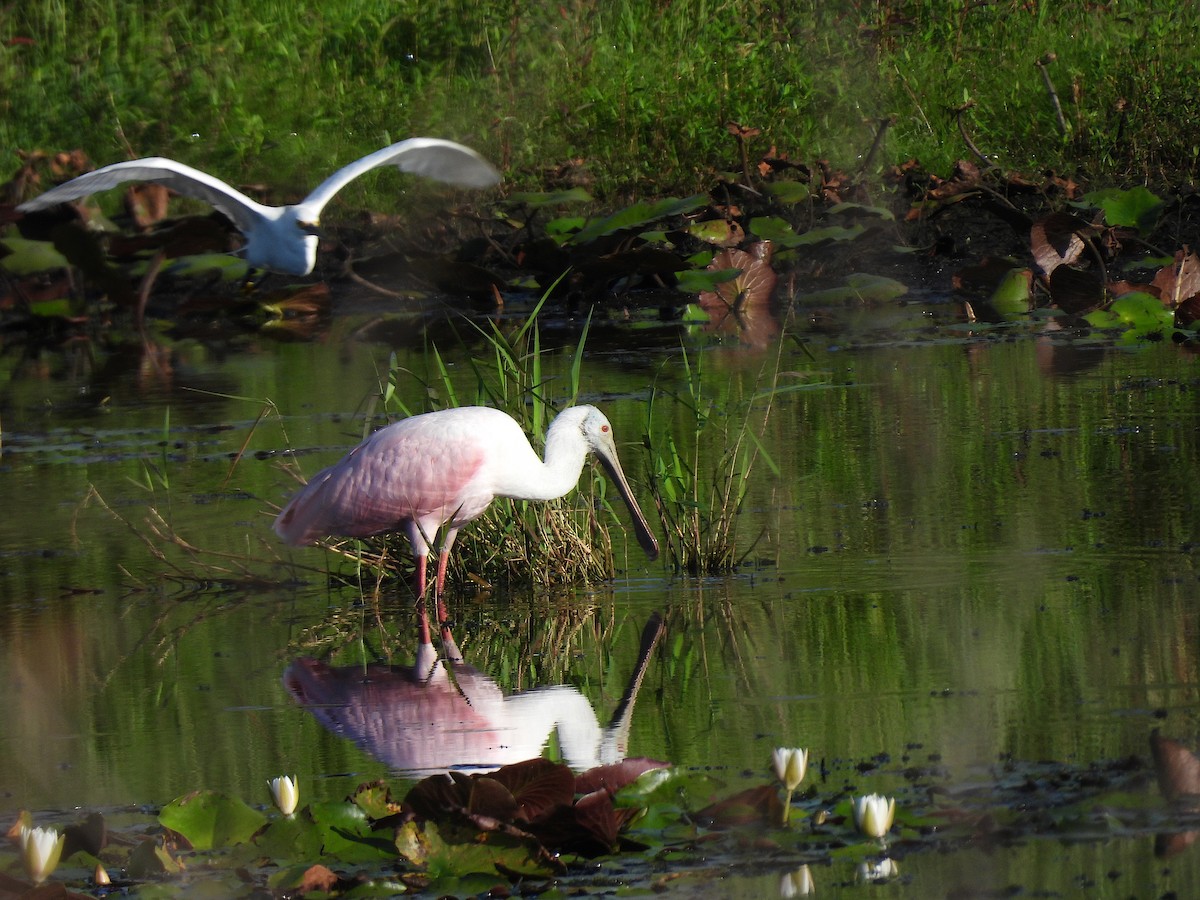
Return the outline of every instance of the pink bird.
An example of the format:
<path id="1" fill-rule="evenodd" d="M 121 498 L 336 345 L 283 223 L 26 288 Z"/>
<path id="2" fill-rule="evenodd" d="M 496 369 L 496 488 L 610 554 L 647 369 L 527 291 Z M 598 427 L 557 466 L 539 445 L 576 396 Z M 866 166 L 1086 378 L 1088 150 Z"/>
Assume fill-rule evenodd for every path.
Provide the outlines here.
<path id="1" fill-rule="evenodd" d="M 538 458 L 517 422 L 504 412 L 486 407 L 456 408 L 410 417 L 376 431 L 334 465 L 321 471 L 293 497 L 274 522 L 275 533 L 290 545 L 308 545 L 327 535 L 362 537 L 403 530 L 415 556 L 417 597 L 425 596 L 426 561 L 436 534 L 442 529 L 434 597 L 442 598 L 449 554 L 459 529 L 482 514 L 496 497 L 546 501 L 566 495 L 578 482 L 588 452 L 594 452 L 606 468 L 630 510 L 638 540 L 651 560 L 657 558 L 658 546 L 622 472 L 609 420 L 594 406 L 582 405 L 565 409 L 552 421 L 545 439 L 545 461 Z"/>

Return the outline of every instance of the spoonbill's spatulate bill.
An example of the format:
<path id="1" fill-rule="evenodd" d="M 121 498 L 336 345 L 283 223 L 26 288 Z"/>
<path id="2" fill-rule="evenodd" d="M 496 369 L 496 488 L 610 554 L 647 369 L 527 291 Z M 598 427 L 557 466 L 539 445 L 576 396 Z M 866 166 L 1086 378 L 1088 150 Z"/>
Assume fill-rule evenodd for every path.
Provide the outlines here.
<path id="1" fill-rule="evenodd" d="M 411 417 L 380 429 L 348 453 L 342 460 L 318 473 L 292 499 L 276 519 L 274 529 L 283 540 L 294 545 L 310 544 L 327 535 L 361 537 L 402 530 L 408 537 L 417 563 L 416 587 L 418 596 L 424 596 L 430 540 L 443 528 L 434 594 L 442 597 L 449 554 L 459 528 L 481 515 L 496 496 L 530 500 L 549 500 L 563 496 L 577 484 L 588 452 L 597 454 L 629 508 L 639 542 L 651 560 L 658 556 L 658 546 L 623 474 L 609 421 L 596 407 L 584 405 L 567 408 L 556 417 L 547 431 L 544 461 L 537 456 L 517 422 L 500 410 L 484 407 L 455 408 Z"/>
<path id="2" fill-rule="evenodd" d="M 481 188 L 498 183 L 500 175 L 495 168 L 472 149 L 450 141 L 432 138 L 409 138 L 366 156 L 335 172 L 298 204 L 274 207 L 258 203 L 221 180 L 179 162 L 159 156 L 113 164 L 70 180 L 17 207 L 22 213 L 40 210 L 134 181 L 160 183 L 184 195 L 203 200 L 227 216 L 242 233 L 246 242 L 241 251 L 250 266 L 293 275 L 306 275 L 314 269 L 318 239 L 315 232 L 321 212 L 332 197 L 350 181 L 377 167 L 392 165 L 400 170 L 459 186 Z"/>

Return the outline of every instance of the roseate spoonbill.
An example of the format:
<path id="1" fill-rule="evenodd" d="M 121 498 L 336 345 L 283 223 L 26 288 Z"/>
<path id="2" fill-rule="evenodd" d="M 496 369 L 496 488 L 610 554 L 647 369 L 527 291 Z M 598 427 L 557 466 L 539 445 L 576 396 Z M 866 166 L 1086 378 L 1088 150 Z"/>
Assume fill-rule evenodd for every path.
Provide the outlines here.
<path id="1" fill-rule="evenodd" d="M 369 154 L 335 172 L 298 204 L 276 207 L 260 204 L 213 176 L 173 160 L 157 156 L 113 164 L 72 179 L 16 207 L 20 212 L 32 212 L 96 193 L 130 181 L 160 183 L 180 193 L 207 202 L 230 219 L 246 239 L 241 252 L 250 266 L 292 275 L 306 275 L 314 269 L 318 238 L 316 232 L 321 212 L 334 195 L 349 182 L 375 168 L 391 164 L 403 171 L 461 186 L 482 188 L 498 183 L 500 176 L 493 166 L 471 149 L 450 141 L 432 138 L 410 138 Z"/>
<path id="2" fill-rule="evenodd" d="M 658 556 L 658 546 L 622 472 L 609 420 L 594 406 L 583 405 L 567 408 L 554 419 L 546 434 L 544 462 L 538 458 L 517 422 L 503 411 L 485 407 L 454 408 L 410 417 L 376 431 L 335 464 L 321 471 L 289 501 L 274 523 L 275 532 L 290 545 L 307 545 L 326 535 L 361 537 L 402 530 L 408 538 L 415 558 L 417 597 L 425 596 L 426 562 L 435 534 L 443 529 L 435 583 L 435 598 L 442 597 L 449 554 L 459 529 L 482 514 L 495 497 L 548 501 L 565 495 L 578 481 L 588 452 L 594 452 L 604 465 L 629 508 L 639 543 L 652 560 Z"/>

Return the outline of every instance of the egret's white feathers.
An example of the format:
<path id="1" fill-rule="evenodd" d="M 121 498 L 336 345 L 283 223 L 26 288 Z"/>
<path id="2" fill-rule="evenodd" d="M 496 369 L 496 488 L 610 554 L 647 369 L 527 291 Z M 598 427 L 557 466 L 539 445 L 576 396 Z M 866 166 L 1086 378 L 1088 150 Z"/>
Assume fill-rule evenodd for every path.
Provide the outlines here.
<path id="1" fill-rule="evenodd" d="M 249 265 L 295 275 L 307 275 L 315 265 L 317 238 L 310 227 L 317 222 L 325 205 L 345 184 L 375 168 L 391 164 L 406 172 L 457 185 L 482 188 L 499 182 L 499 172 L 473 150 L 454 142 L 432 138 L 410 138 L 368 155 L 336 171 L 297 205 L 277 207 L 260 204 L 214 176 L 168 158 L 154 157 L 113 164 L 66 182 L 17 207 L 20 212 L 33 212 L 134 181 L 159 183 L 184 195 L 207 202 L 229 218 L 245 237 L 246 245 L 242 250 Z"/>

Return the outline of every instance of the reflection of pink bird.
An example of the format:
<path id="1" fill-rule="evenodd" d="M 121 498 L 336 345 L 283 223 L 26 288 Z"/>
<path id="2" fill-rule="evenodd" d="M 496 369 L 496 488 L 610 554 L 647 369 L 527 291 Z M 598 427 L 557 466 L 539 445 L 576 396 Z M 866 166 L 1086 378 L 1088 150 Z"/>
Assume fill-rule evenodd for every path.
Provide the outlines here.
<path id="1" fill-rule="evenodd" d="M 419 646 L 413 667 L 377 664 L 335 667 L 308 657 L 295 660 L 285 672 L 284 683 L 290 695 L 330 732 L 351 740 L 398 772 L 413 776 L 464 768 L 488 770 L 540 756 L 552 733 L 556 733 L 563 759 L 577 771 L 624 760 L 628 752 L 632 717 L 638 693 L 665 624 L 656 612 L 643 629 L 637 663 L 609 726 L 603 728 L 589 700 L 572 685 L 548 685 L 506 696 L 494 680 L 464 661 L 447 625 L 440 627 L 445 660 L 437 657 L 424 609 L 418 617 Z"/>
<path id="2" fill-rule="evenodd" d="M 550 425 L 546 437 L 545 462 L 538 458 L 517 422 L 501 411 L 485 407 L 456 408 L 410 417 L 377 431 L 332 466 L 320 472 L 295 495 L 274 523 L 275 532 L 290 545 L 310 544 L 325 535 L 360 537 L 402 530 L 409 539 L 416 561 L 417 597 L 425 595 L 426 560 L 436 533 L 443 528 L 434 594 L 442 597 L 449 553 L 459 528 L 481 515 L 496 496 L 538 501 L 562 497 L 577 483 L 589 450 L 597 454 L 629 507 L 638 540 L 651 559 L 657 558 L 658 546 L 636 502 L 619 463 L 610 423 L 596 407 L 577 405 L 561 412 Z"/>

